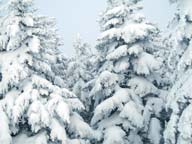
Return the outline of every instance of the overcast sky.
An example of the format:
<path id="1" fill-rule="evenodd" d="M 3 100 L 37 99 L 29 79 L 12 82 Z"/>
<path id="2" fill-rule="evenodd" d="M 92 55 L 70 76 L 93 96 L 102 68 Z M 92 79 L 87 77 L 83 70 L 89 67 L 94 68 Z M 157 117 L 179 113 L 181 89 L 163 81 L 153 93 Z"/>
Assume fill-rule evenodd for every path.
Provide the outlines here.
<path id="1" fill-rule="evenodd" d="M 77 33 L 80 33 L 85 40 L 89 42 L 90 42 L 93 46 L 96 39 L 99 34 L 99 29 L 97 21 L 96 21 L 100 12 L 105 9 L 106 5 L 106 0 L 36 0 L 36 6 L 38 7 L 39 11 L 41 14 L 51 16 L 56 18 L 58 26 L 59 31 L 64 40 L 64 45 L 62 48 L 63 52 L 67 55 L 72 55 L 73 53 L 72 43 Z M 174 7 L 169 5 L 169 4 L 168 0 L 144 0 L 144 13 L 148 19 L 155 23 L 159 24 L 159 27 L 163 29 L 165 28 L 168 22 L 173 16 L 174 11 Z"/>

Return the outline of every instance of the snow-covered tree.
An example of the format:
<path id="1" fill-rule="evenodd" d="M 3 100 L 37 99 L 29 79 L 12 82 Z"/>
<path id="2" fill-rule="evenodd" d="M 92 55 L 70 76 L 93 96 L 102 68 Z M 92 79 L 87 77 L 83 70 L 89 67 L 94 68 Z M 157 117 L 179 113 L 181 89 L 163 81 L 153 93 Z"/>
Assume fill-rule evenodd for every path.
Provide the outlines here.
<path id="1" fill-rule="evenodd" d="M 84 42 L 79 33 L 77 36 L 74 42 L 75 55 L 71 60 L 68 65 L 67 74 L 68 82 L 68 86 L 80 99 L 84 104 L 86 108 L 87 111 L 89 111 L 90 101 L 89 95 L 91 87 L 89 89 L 91 81 L 94 79 L 94 75 L 96 70 L 97 58 L 95 54 L 93 52 L 90 46 L 87 42 Z"/>
<path id="2" fill-rule="evenodd" d="M 87 138 L 91 139 L 93 135 L 92 129 L 86 124 L 78 113 L 80 111 L 84 108 L 83 104 L 80 101 L 73 93 L 64 88 L 62 88 L 58 85 L 54 83 L 56 73 L 53 69 L 56 62 L 57 64 L 59 40 L 56 31 L 55 24 L 55 20 L 52 18 L 36 15 L 33 0 L 9 0 L 4 6 L 4 16 L 1 17 L 0 38 L 0 98 L 1 96 L 0 105 L 0 144 L 19 144 L 23 143 L 34 144 L 72 144 L 87 143 Z"/>
<path id="3" fill-rule="evenodd" d="M 161 66 L 159 70 L 158 69 L 158 74 L 156 78 L 156 85 L 163 90 L 165 90 L 165 92 L 168 92 L 173 83 L 173 70 L 170 68 L 169 61 L 171 50 L 167 42 L 167 37 L 165 33 L 165 31 L 161 31 L 156 39 L 153 40 L 154 47 L 155 47 L 157 51 L 154 52 L 154 55 L 157 60 L 161 63 Z M 163 95 L 166 96 L 166 95 L 167 94 Z"/>
<path id="4" fill-rule="evenodd" d="M 178 10 L 173 21 L 170 26 L 171 30 L 172 30 L 169 39 L 171 50 L 172 48 L 170 59 L 170 65 L 174 73 L 174 84 L 169 93 L 167 100 L 167 106 L 166 104 L 167 109 L 170 114 L 170 120 L 169 120 L 164 133 L 165 141 L 166 144 L 187 144 L 192 143 L 192 138 L 191 115 L 192 111 L 191 106 L 191 99 L 192 95 L 191 90 L 192 77 L 191 79 L 192 71 L 192 15 L 192 8 L 191 10 L 192 0 L 173 0 L 170 2 L 176 2 Z"/>
<path id="5" fill-rule="evenodd" d="M 68 79 L 67 76 L 67 71 L 70 58 L 64 55 L 60 52 L 57 55 L 57 57 L 55 63 L 56 64 L 53 64 L 52 68 L 55 74 L 54 83 L 55 84 L 61 87 L 67 88 L 68 87 L 67 82 L 68 84 L 67 79 Z"/>
<path id="6" fill-rule="evenodd" d="M 170 34 L 167 41 L 168 41 L 168 46 L 172 49 L 171 54 L 169 60 L 169 64 L 170 66 L 173 70 L 175 74 L 175 75 L 174 79 L 177 80 L 186 70 L 186 69 L 190 68 L 191 62 L 191 54 L 190 50 L 191 44 L 191 35 L 192 35 L 191 31 L 192 27 L 191 25 L 192 17 L 191 19 L 192 13 L 192 11 L 190 5 L 191 5 L 191 1 L 189 0 L 170 0 L 172 3 L 177 2 L 177 11 L 174 18 L 169 25 L 169 31 Z"/>
<path id="7" fill-rule="evenodd" d="M 107 144 L 146 144 L 144 143 L 153 144 L 158 144 L 162 141 L 163 119 L 161 119 L 161 113 L 164 107 L 164 101 L 160 98 L 161 92 L 157 87 L 157 71 L 161 65 L 159 61 L 155 58 L 154 53 L 158 50 L 154 47 L 153 40 L 158 34 L 158 30 L 155 25 L 147 21 L 143 15 L 138 12 L 142 9 L 141 0 L 108 0 L 108 8 L 102 13 L 99 21 L 102 33 L 98 40 L 96 47 L 100 55 L 99 59 L 100 61 L 99 67 L 100 65 L 99 73 L 95 82 L 95 84 L 91 92 L 91 95 L 94 100 L 94 108 L 95 106 L 94 114 L 91 121 L 91 125 L 95 128 L 103 132 L 103 137 L 100 143 Z"/>

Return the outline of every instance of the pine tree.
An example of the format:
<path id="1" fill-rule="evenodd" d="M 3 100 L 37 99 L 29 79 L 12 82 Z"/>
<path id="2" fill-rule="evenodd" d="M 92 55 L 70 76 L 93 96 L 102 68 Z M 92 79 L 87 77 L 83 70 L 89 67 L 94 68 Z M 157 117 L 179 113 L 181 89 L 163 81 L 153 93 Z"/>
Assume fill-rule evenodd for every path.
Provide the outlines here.
<path id="1" fill-rule="evenodd" d="M 170 59 L 170 65 L 174 73 L 174 84 L 169 93 L 167 100 L 167 106 L 166 104 L 167 109 L 170 114 L 170 118 L 167 125 L 166 129 L 164 133 L 165 141 L 166 144 L 187 144 L 192 143 L 192 139 L 191 137 L 192 133 L 191 124 L 191 115 L 192 111 L 191 106 L 191 84 L 192 80 L 191 76 L 192 72 L 191 70 L 192 66 L 191 64 L 192 60 L 191 54 L 192 42 L 192 12 L 191 8 L 192 2 L 191 0 L 173 0 L 170 2 L 176 2 L 177 4 L 178 10 L 175 15 L 175 17 L 172 22 L 170 26 L 171 30 L 169 38 L 170 46 L 171 50 L 172 48 Z"/>
<path id="2" fill-rule="evenodd" d="M 91 139 L 93 135 L 92 129 L 86 124 L 78 113 L 84 108 L 83 104 L 80 101 L 73 93 L 66 89 L 54 84 L 56 72 L 53 69 L 55 62 L 57 64 L 59 40 L 56 31 L 55 24 L 55 20 L 52 18 L 36 15 L 35 12 L 33 0 L 9 0 L 4 7 L 4 15 L 1 19 L 0 38 L 0 73 L 1 77 L 0 82 L 0 126 L 1 130 L 0 135 L 0 144 L 19 144 L 23 143 L 34 144 L 66 144 L 88 143 L 87 138 Z"/>
<path id="3" fill-rule="evenodd" d="M 143 15 L 137 12 L 142 9 L 140 0 L 108 0 L 108 8 L 102 13 L 99 21 L 102 33 L 98 40 L 96 47 L 100 55 L 99 60 L 99 73 L 95 81 L 95 84 L 91 92 L 92 99 L 94 100 L 94 108 L 95 106 L 94 114 L 91 121 L 91 126 L 103 132 L 103 137 L 100 143 L 107 144 L 124 144 L 128 143 L 135 144 L 142 144 L 146 143 L 153 144 L 159 144 L 162 140 L 163 121 L 161 118 L 161 113 L 164 107 L 164 102 L 159 96 L 161 92 L 157 87 L 157 71 L 161 65 L 155 58 L 154 53 L 158 50 L 154 49 L 153 40 L 158 34 L 158 30 L 156 26 L 147 21 Z"/>

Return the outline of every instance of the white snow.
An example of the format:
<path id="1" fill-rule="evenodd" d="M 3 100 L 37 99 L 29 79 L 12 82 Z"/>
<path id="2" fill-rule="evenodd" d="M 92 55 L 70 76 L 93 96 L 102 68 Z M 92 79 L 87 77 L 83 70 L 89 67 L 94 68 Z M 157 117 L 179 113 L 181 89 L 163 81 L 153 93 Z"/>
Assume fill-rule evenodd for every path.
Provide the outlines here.
<path id="1" fill-rule="evenodd" d="M 119 73 L 120 72 L 126 72 L 130 66 L 129 62 L 129 58 L 127 57 L 123 57 L 121 58 L 115 63 L 114 68 L 115 72 Z"/>
<path id="2" fill-rule="evenodd" d="M 109 60 L 116 60 L 122 57 L 127 55 L 127 49 L 128 49 L 127 45 L 124 45 L 119 47 L 109 54 L 108 54 L 106 58 Z"/>
<path id="3" fill-rule="evenodd" d="M 128 52 L 131 56 L 132 54 L 135 55 L 139 55 L 142 51 L 143 53 L 143 48 L 139 45 L 135 44 L 137 45 L 133 45 L 132 47 L 129 47 Z"/>
<path id="4" fill-rule="evenodd" d="M 149 137 L 152 143 L 155 144 L 159 144 L 161 140 L 161 138 L 162 138 L 160 133 L 161 133 L 162 130 L 160 121 L 158 119 L 154 118 L 152 118 L 150 123 L 149 132 Z"/>
<path id="5" fill-rule="evenodd" d="M 32 36 L 34 37 L 30 40 L 29 45 L 30 50 L 35 53 L 38 53 L 40 49 L 40 41 L 38 37 L 34 36 Z"/>
<path id="6" fill-rule="evenodd" d="M 192 136 L 191 124 L 192 126 L 192 104 L 188 105 L 190 106 L 187 106 L 183 112 L 179 120 L 178 126 L 178 130 L 180 134 L 179 135 L 178 139 L 178 143 L 182 143 L 184 144 L 191 143 L 192 141 L 191 134 Z"/>
<path id="7" fill-rule="evenodd" d="M 20 31 L 19 22 L 20 19 L 17 17 L 16 17 L 12 19 L 12 21 L 8 27 L 9 32 L 10 36 L 14 36 L 13 37 L 17 36 L 18 32 Z"/>
<path id="8" fill-rule="evenodd" d="M 26 16 L 23 20 L 24 24 L 28 26 L 33 27 L 34 25 L 34 21 L 32 17 L 33 16 Z"/>
<path id="9" fill-rule="evenodd" d="M 141 97 L 143 97 L 147 95 L 148 94 L 154 94 L 158 95 L 159 93 L 158 89 L 149 81 L 148 82 L 145 78 L 139 77 L 135 77 L 131 79 L 128 81 L 128 86 L 132 87 L 131 88 L 135 93 L 136 94 Z"/>
<path id="10" fill-rule="evenodd" d="M 47 141 L 48 137 L 47 139 L 46 134 L 47 136 L 46 132 L 42 132 L 34 136 L 30 136 L 32 137 L 26 135 L 25 133 L 24 133 L 17 135 L 19 136 L 13 137 L 13 144 L 48 144 Z"/>
<path id="11" fill-rule="evenodd" d="M 112 126 L 114 127 L 110 127 L 105 130 L 104 140 L 103 144 L 124 144 L 124 138 L 126 134 L 121 128 L 117 126 Z"/>
<path id="12" fill-rule="evenodd" d="M 124 107 L 121 113 L 120 112 L 120 117 L 127 119 L 133 127 L 142 128 L 144 126 L 143 123 L 144 119 L 143 121 L 142 112 L 141 114 L 142 109 L 140 108 L 143 108 L 138 106 L 132 101 L 131 101 L 127 103 Z"/>
<path id="13" fill-rule="evenodd" d="M 50 138 L 53 140 L 51 141 L 60 140 L 62 143 L 63 144 L 67 143 L 67 136 L 66 131 L 63 124 L 62 124 L 57 120 L 53 118 L 50 126 L 51 129 Z"/>
<path id="14" fill-rule="evenodd" d="M 6 5 L 7 14 L 2 12 L 0 34 L 0 144 L 88 144 L 92 143 L 113 144 L 158 144 L 162 143 L 169 144 L 188 144 L 192 143 L 192 43 L 192 28 L 191 24 L 192 20 L 192 0 L 171 0 L 178 3 L 178 11 L 171 27 L 171 34 L 163 40 L 165 35 L 153 24 L 146 20 L 145 16 L 138 12 L 143 8 L 140 4 L 140 0 L 108 0 L 108 6 L 104 12 L 100 15 L 99 21 L 101 32 L 94 49 L 78 35 L 74 42 L 75 55 L 71 58 L 64 58 L 59 51 L 59 47 L 61 44 L 57 31 L 55 19 L 36 15 L 33 5 L 33 0 L 10 0 Z M 170 63 L 166 60 L 169 55 Z"/>
<path id="15" fill-rule="evenodd" d="M 75 114 L 71 116 L 70 119 L 71 124 L 70 124 L 69 128 L 72 133 L 74 133 L 75 137 L 79 137 L 93 139 L 95 136 L 95 132 L 91 129 L 87 123 L 83 122 L 83 120 L 77 113 L 73 113 Z"/>
<path id="16" fill-rule="evenodd" d="M 135 60 L 134 65 L 134 69 L 137 74 L 143 74 L 148 75 L 152 72 L 159 69 L 161 65 L 161 63 L 154 58 L 154 56 L 145 52 L 141 53 L 141 54 L 137 60 Z"/>
<path id="17" fill-rule="evenodd" d="M 9 126 L 9 122 L 8 117 L 7 117 L 5 112 L 3 110 L 1 104 L 1 100 L 0 103 L 0 143 L 3 144 L 11 144 L 12 142 L 11 131 L 10 133 Z"/>
<path id="18" fill-rule="evenodd" d="M 109 98 L 101 103 L 101 104 L 96 107 L 93 118 L 92 119 L 91 124 L 93 125 L 100 120 L 101 120 L 108 117 L 113 110 L 117 108 L 120 109 L 123 105 L 121 104 L 128 102 L 130 99 L 130 95 L 134 95 L 133 94 L 129 89 L 125 89 L 119 88 L 121 89 L 117 90 L 115 94 L 110 98 Z"/>

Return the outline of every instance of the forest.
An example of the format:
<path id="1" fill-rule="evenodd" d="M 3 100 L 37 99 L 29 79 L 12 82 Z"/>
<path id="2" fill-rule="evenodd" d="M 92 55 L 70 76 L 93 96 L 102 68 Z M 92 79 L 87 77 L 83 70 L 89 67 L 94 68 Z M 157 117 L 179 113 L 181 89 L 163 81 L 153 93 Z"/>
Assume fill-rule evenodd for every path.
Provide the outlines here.
<path id="1" fill-rule="evenodd" d="M 6 0 L 8 1 L 0 4 L 0 116 L 0 144 L 192 144 L 192 0 L 169 0 L 170 4 L 177 4 L 177 10 L 170 21 L 166 30 L 162 30 L 158 25 L 148 20 L 142 12 L 143 6 L 142 0 L 106 0 L 107 5 L 105 9 L 100 13 L 98 21 L 100 32 L 93 46 L 78 34 L 73 44 L 75 51 L 74 56 L 67 56 L 60 50 L 63 45 L 63 40 L 58 31 L 55 18 L 39 14 L 33 0 Z"/>

